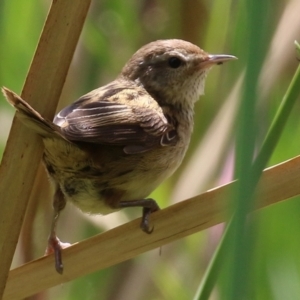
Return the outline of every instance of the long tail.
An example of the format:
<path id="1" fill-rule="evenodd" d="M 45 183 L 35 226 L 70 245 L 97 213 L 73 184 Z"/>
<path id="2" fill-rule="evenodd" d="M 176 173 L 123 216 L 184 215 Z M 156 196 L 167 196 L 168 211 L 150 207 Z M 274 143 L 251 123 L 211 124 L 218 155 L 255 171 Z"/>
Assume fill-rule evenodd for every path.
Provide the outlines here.
<path id="1" fill-rule="evenodd" d="M 3 87 L 2 91 L 7 100 L 12 106 L 16 108 L 17 112 L 17 117 L 27 126 L 33 130 L 37 133 L 44 137 L 53 137 L 66 139 L 62 134 L 59 126 L 55 125 L 53 122 L 49 121 L 44 118 L 25 101 L 15 93 L 7 88 Z"/>

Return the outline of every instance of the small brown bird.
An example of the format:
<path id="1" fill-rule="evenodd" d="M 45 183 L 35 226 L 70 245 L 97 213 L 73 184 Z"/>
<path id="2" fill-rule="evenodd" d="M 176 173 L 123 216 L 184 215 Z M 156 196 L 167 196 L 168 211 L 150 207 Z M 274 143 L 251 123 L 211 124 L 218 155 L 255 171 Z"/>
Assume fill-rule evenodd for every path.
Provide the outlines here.
<path id="1" fill-rule="evenodd" d="M 57 272 L 63 273 L 61 254 L 62 244 L 56 236 L 56 225 L 59 214 L 68 200 L 85 212 L 93 214 L 107 214 L 126 207 L 143 207 L 141 227 L 147 234 L 152 232 L 149 223 L 149 215 L 160 208 L 154 200 L 145 198 L 165 179 L 171 175 L 179 166 L 188 147 L 193 127 L 194 104 L 204 92 L 205 79 L 208 71 L 212 66 L 236 58 L 230 55 L 210 55 L 191 43 L 175 39 L 155 41 L 140 48 L 127 63 L 116 80 L 85 95 L 58 113 L 53 122 L 46 120 L 28 104 L 12 91 L 3 87 L 3 92 L 7 99 L 17 110 L 17 114 L 22 121 L 42 137 L 45 147 L 43 160 L 50 179 L 55 189 L 53 204 L 54 208 L 54 215 L 46 253 L 54 252 Z"/>

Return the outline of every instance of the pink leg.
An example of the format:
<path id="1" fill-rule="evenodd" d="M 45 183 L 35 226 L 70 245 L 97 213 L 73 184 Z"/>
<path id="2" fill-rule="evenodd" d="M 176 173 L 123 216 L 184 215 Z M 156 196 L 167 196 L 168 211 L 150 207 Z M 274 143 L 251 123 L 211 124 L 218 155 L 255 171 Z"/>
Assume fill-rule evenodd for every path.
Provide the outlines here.
<path id="1" fill-rule="evenodd" d="M 60 242 L 60 241 L 56 235 L 56 229 L 57 223 L 59 216 L 61 210 L 65 207 L 66 203 L 64 196 L 59 188 L 58 188 L 55 193 L 53 201 L 53 209 L 54 209 L 52 221 L 50 234 L 48 240 L 48 244 L 45 255 L 49 254 L 54 253 L 55 259 L 55 268 L 58 273 L 62 274 L 63 272 L 63 265 L 62 260 L 61 249 L 62 249 L 68 245 L 65 244 Z"/>

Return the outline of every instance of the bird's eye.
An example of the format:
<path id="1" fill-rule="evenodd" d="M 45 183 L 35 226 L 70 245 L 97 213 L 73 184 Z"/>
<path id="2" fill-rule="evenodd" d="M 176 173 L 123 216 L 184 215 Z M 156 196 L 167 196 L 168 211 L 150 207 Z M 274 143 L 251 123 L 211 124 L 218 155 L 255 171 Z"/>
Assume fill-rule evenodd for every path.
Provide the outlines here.
<path id="1" fill-rule="evenodd" d="M 180 59 L 177 57 L 170 57 L 168 61 L 169 66 L 172 68 L 178 68 L 182 63 L 181 59 Z"/>

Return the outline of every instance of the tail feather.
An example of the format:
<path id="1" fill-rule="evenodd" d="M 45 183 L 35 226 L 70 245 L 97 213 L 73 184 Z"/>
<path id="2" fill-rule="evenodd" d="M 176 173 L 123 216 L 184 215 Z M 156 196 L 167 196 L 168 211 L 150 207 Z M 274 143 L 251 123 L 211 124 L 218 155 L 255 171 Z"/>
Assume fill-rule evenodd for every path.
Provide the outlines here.
<path id="1" fill-rule="evenodd" d="M 17 112 L 17 117 L 27 126 L 33 130 L 37 133 L 44 137 L 52 137 L 61 138 L 65 139 L 61 132 L 60 127 L 56 125 L 52 122 L 45 119 L 25 101 L 14 92 L 2 86 L 2 91 L 4 95 L 7 100 L 12 106 L 16 108 Z"/>

